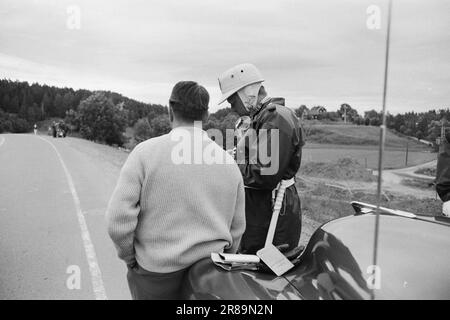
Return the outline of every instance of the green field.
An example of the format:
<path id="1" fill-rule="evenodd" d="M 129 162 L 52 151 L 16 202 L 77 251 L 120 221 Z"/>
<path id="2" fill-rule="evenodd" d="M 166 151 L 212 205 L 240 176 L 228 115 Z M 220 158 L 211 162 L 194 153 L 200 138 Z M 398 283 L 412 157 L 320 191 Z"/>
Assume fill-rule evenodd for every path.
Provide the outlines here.
<path id="1" fill-rule="evenodd" d="M 356 144 L 318 143 L 313 141 L 322 141 L 316 136 L 308 136 L 306 144 L 303 151 L 302 162 L 334 162 L 339 159 L 350 158 L 357 160 L 363 166 L 372 169 L 378 169 L 378 150 L 379 128 L 367 126 L 343 125 L 313 125 L 326 133 L 327 138 L 324 141 L 341 141 L 344 137 L 353 136 L 352 141 Z M 384 162 L 384 167 L 388 169 L 401 168 L 406 166 L 406 145 L 408 142 L 408 161 L 407 166 L 411 166 L 431 161 L 436 159 L 436 153 L 431 153 L 429 148 L 424 145 L 388 132 L 386 139 L 386 150 Z M 131 139 L 133 135 L 133 128 L 128 128 L 126 134 Z M 124 146 L 129 148 L 132 144 L 132 140 Z"/>
<path id="2" fill-rule="evenodd" d="M 302 162 L 330 162 L 338 160 L 336 159 L 351 158 L 356 160 L 362 165 L 372 169 L 377 169 L 379 152 L 377 147 L 362 147 L 343 145 L 308 145 L 307 143 L 303 150 Z M 408 161 L 406 166 L 406 150 L 397 150 L 389 149 L 385 150 L 384 163 L 384 169 L 393 169 L 416 165 L 431 161 L 436 159 L 437 155 L 438 154 L 425 151 L 409 151 L 408 156 Z"/>
<path id="3" fill-rule="evenodd" d="M 303 152 L 303 162 L 330 162 L 345 158 L 349 158 L 357 160 L 363 166 L 372 169 L 378 169 L 379 146 L 379 139 L 380 129 L 377 127 L 349 125 L 340 125 L 318 124 L 311 125 L 305 124 L 306 142 Z M 384 164 L 384 169 L 393 169 L 416 165 L 431 161 L 436 159 L 436 153 L 432 153 L 430 148 L 423 144 L 407 138 L 401 137 L 387 130 L 386 137 Z M 406 161 L 406 152 L 408 146 L 408 161 Z"/>
<path id="4" fill-rule="evenodd" d="M 318 144 L 329 144 L 363 146 L 378 146 L 379 144 L 380 131 L 379 127 L 336 124 L 314 124 L 304 123 L 304 129 L 306 134 L 306 138 L 309 143 Z M 386 140 L 385 144 L 386 148 L 401 149 L 405 149 L 407 144 L 411 150 L 428 150 L 429 148 L 425 145 L 414 140 L 399 136 L 388 130 L 386 133 Z"/>

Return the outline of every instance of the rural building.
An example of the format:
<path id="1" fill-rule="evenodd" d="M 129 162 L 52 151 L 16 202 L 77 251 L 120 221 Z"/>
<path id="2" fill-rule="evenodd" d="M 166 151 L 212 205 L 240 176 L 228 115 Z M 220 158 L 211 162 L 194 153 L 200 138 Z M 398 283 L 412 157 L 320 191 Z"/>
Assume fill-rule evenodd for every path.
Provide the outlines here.
<path id="1" fill-rule="evenodd" d="M 319 116 L 327 112 L 326 108 L 322 106 L 316 106 L 312 108 L 310 109 L 312 110 L 306 111 L 309 119 L 318 119 Z"/>

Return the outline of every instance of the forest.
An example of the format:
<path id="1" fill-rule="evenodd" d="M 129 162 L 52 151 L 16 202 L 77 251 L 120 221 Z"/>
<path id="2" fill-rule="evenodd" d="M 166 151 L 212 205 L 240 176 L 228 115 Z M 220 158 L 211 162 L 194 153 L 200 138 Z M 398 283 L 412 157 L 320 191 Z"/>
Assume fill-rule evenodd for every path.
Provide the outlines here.
<path id="1" fill-rule="evenodd" d="M 30 85 L 28 82 L 3 79 L 0 82 L 0 132 L 22 133 L 31 131 L 34 124 L 49 119 L 55 119 L 65 122 L 73 133 L 79 133 L 82 138 L 120 146 L 127 142 L 127 138 L 124 133 L 128 127 L 133 128 L 134 138 L 137 143 L 146 139 L 170 132 L 170 125 L 167 106 L 141 102 L 111 91 L 93 91 L 82 89 L 62 88 L 34 83 Z M 386 117 L 387 127 L 395 132 L 435 143 L 436 139 L 440 134 L 440 128 L 450 117 L 450 108 L 432 109 L 426 112 L 409 112 L 395 115 L 388 113 Z M 378 126 L 382 123 L 381 113 L 375 110 L 370 110 L 361 115 L 347 103 L 343 103 L 336 111 L 327 111 L 326 106 L 315 106 L 308 108 L 305 104 L 293 109 L 298 117 L 305 121 L 312 120 L 329 123 L 352 123 L 357 125 Z M 228 108 L 224 108 L 212 113 L 204 125 L 204 129 L 215 128 L 224 131 L 228 128 L 233 128 L 238 116 Z"/>

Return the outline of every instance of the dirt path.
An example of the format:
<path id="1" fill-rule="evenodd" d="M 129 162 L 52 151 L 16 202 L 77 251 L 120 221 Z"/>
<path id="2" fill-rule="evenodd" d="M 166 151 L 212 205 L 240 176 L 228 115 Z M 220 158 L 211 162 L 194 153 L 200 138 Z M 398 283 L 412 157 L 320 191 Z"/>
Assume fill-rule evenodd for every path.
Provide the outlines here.
<path id="1" fill-rule="evenodd" d="M 436 167 L 437 163 L 437 159 L 432 161 L 428 162 L 418 165 L 410 167 L 408 167 L 400 169 L 384 170 L 383 172 L 383 176 L 387 176 L 390 177 L 393 175 L 400 177 L 417 178 L 421 179 L 434 180 L 435 178 L 427 175 L 419 174 L 414 173 L 419 169 L 426 168 Z M 376 174 L 376 171 L 373 173 Z"/>
<path id="2" fill-rule="evenodd" d="M 415 188 L 403 184 L 404 179 L 420 179 L 429 181 L 431 184 L 434 180 L 434 177 L 429 176 L 415 173 L 419 169 L 432 167 L 436 166 L 437 160 L 434 160 L 429 162 L 422 164 L 410 167 L 400 169 L 386 170 L 383 171 L 383 187 L 391 192 L 395 192 L 404 194 L 408 195 L 412 195 L 418 198 L 432 198 L 435 196 L 435 192 L 433 189 L 429 189 Z M 374 175 L 378 175 L 378 171 L 374 171 Z"/>
<path id="3" fill-rule="evenodd" d="M 415 173 L 418 169 L 432 167 L 436 165 L 436 160 L 435 160 L 418 165 L 401 169 L 385 170 L 383 172 L 383 190 L 396 194 L 411 196 L 421 199 L 431 198 L 435 198 L 435 191 L 432 189 L 425 189 L 408 186 L 403 184 L 403 179 L 419 179 L 428 180 L 432 182 L 435 178 L 425 175 L 417 174 Z M 300 176 L 298 177 L 309 185 L 320 184 L 324 184 L 328 186 L 337 188 L 349 191 L 351 193 L 357 191 L 377 192 L 377 182 L 370 182 L 347 180 L 336 180 L 321 178 Z M 374 171 L 373 174 L 378 175 L 378 171 Z"/>

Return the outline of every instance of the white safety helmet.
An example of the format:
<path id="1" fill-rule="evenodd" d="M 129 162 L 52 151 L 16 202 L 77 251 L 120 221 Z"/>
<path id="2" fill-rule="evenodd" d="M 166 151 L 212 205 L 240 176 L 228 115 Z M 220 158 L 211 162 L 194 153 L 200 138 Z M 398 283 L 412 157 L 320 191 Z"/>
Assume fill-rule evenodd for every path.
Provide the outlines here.
<path id="1" fill-rule="evenodd" d="M 220 89 L 222 93 L 222 96 L 219 102 L 219 104 L 223 103 L 226 100 L 232 95 L 240 90 L 245 87 L 252 84 L 263 82 L 264 78 L 260 72 L 254 65 L 249 63 L 246 63 L 235 66 L 221 74 L 218 80 Z"/>

